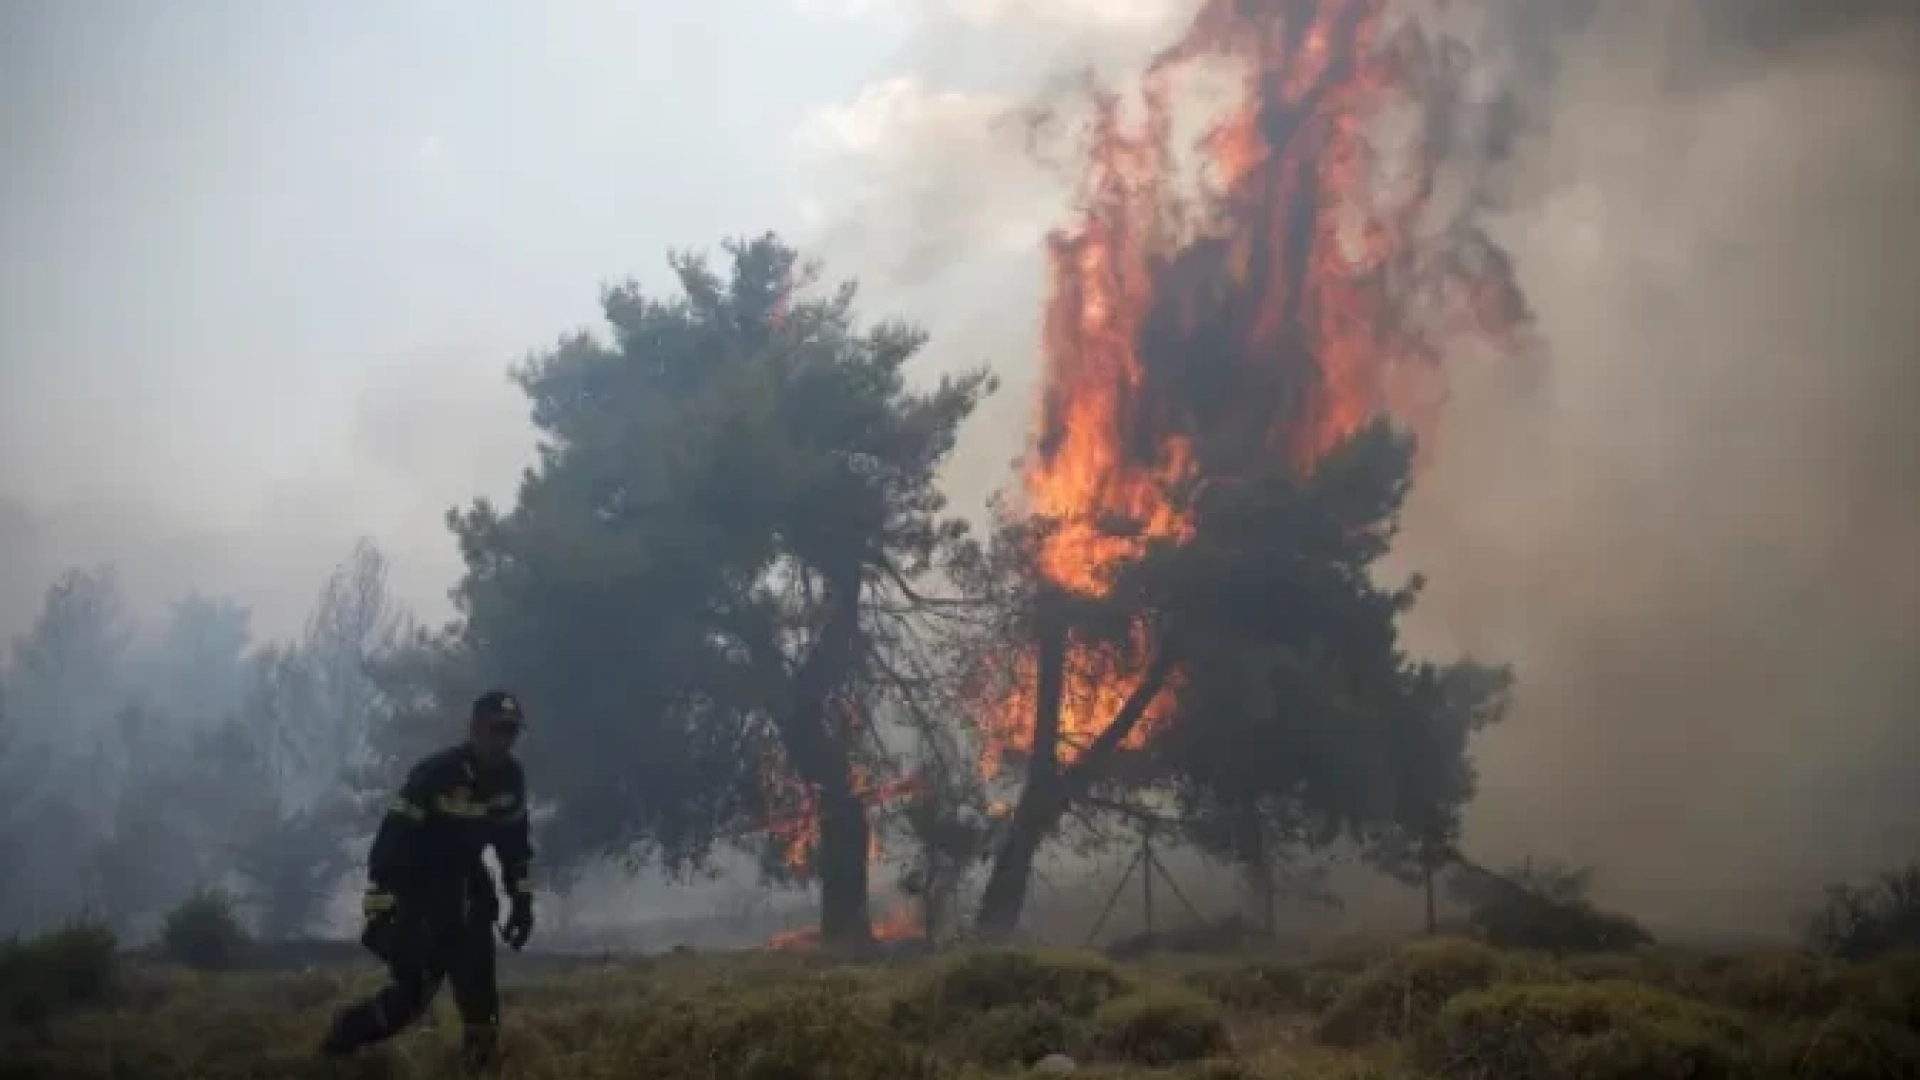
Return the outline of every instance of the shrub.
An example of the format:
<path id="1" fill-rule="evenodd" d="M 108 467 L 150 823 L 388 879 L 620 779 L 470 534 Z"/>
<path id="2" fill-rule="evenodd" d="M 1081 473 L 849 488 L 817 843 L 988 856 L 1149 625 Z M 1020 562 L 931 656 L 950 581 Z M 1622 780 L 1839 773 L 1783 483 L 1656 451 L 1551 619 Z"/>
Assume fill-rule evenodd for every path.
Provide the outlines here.
<path id="1" fill-rule="evenodd" d="M 922 1051 L 906 1045 L 864 1010 L 849 1007 L 846 998 L 810 987 L 783 987 L 740 994 L 714 994 L 656 1001 L 622 1032 L 615 1052 L 633 1076 L 735 1076 L 763 1078 L 810 1078 L 830 1076 L 838 1080 L 908 1080 L 935 1075 L 935 1062 Z"/>
<path id="2" fill-rule="evenodd" d="M 1296 967 L 1270 962 L 1251 962 L 1231 965 L 1211 965 L 1187 972 L 1183 979 L 1186 985 L 1232 1009 L 1259 1010 L 1302 1006 L 1310 1002 L 1307 973 Z"/>
<path id="3" fill-rule="evenodd" d="M 1393 956 L 1409 939 L 1392 940 L 1375 937 L 1349 935 L 1321 945 L 1313 950 L 1307 966 L 1309 971 L 1348 975 L 1357 974 Z"/>
<path id="4" fill-rule="evenodd" d="M 1506 984 L 1464 994 L 1445 1004 L 1431 1028 L 1416 1041 L 1416 1060 L 1432 1071 L 1459 1080 L 1492 1080 L 1516 1076 L 1540 1080 L 1728 1080 L 1753 1076 L 1757 1065 L 1746 1041 L 1751 1035 L 1734 1013 L 1631 983 Z"/>
<path id="5" fill-rule="evenodd" d="M 1573 978 L 1584 981 L 1607 981 L 1640 979 L 1647 975 L 1650 966 L 1642 955 L 1627 953 L 1593 953 L 1566 957 L 1562 961 L 1562 968 Z"/>
<path id="6" fill-rule="evenodd" d="M 1270 943 L 1270 936 L 1236 916 L 1225 920 L 1167 930 L 1142 932 L 1122 939 L 1107 947 L 1106 955 L 1117 960 L 1137 959 L 1152 953 L 1173 953 L 1217 955 L 1261 947 Z"/>
<path id="7" fill-rule="evenodd" d="M 250 944 L 250 939 L 236 912 L 234 899 L 222 889 L 202 889 L 193 893 L 166 915 L 160 934 L 160 952 L 169 960 L 197 970 L 226 970 L 238 964 Z"/>
<path id="8" fill-rule="evenodd" d="M 1540 950 L 1559 953 L 1604 952 L 1632 949 L 1651 944 L 1654 939 L 1631 918 L 1594 907 L 1588 898 L 1591 871 L 1529 861 L 1498 876 L 1482 872 L 1469 874 L 1459 880 L 1453 891 L 1469 905 L 1468 921 L 1478 935 L 1491 944 L 1505 948 Z"/>
<path id="9" fill-rule="evenodd" d="M 1804 932 L 1809 944 L 1820 951 L 1843 959 L 1862 960 L 1901 950 L 1920 948 L 1920 862 L 1889 870 L 1865 885 L 1841 884 L 1828 888 L 1825 901 L 1809 920 Z"/>
<path id="10" fill-rule="evenodd" d="M 1920 1075 L 1920 1035 L 1905 1025 L 1849 1009 L 1817 1021 L 1806 1021 L 1769 1033 L 1765 1076 L 1779 1080 L 1907 1080 Z"/>
<path id="11" fill-rule="evenodd" d="M 992 949 L 961 954 L 941 961 L 893 1004 L 888 1020 L 895 1029 L 927 1037 L 967 1015 L 1009 1006 L 1056 1005 L 1068 1016 L 1083 1017 L 1126 988 L 1118 972 L 1107 960 L 1090 954 Z"/>
<path id="12" fill-rule="evenodd" d="M 1843 998 L 1846 1003 L 1864 1013 L 1876 1016 L 1920 1030 L 1920 950 L 1889 954 L 1870 963 L 1847 968 L 1840 977 Z"/>
<path id="13" fill-rule="evenodd" d="M 1310 1010 L 1323 1011 L 1327 1009 L 1343 995 L 1356 976 L 1342 972 L 1310 969 L 1305 973 L 1303 985 L 1303 1002 Z"/>
<path id="14" fill-rule="evenodd" d="M 1466 940 L 1455 939 L 1416 942 L 1348 980 L 1341 992 L 1328 1006 L 1315 1033 L 1321 1042 L 1350 1047 L 1378 1039 L 1400 1037 L 1414 1032 L 1432 1018 L 1449 999 L 1461 993 L 1490 986 L 1507 974 L 1525 975 L 1517 965 L 1486 945 Z"/>
<path id="15" fill-rule="evenodd" d="M 1920 1023 L 1920 956 L 1891 955 L 1869 964 L 1854 965 L 1837 963 L 1806 953 L 1781 950 L 1732 955 L 1662 949 L 1645 951 L 1632 957 L 1585 957 L 1567 961 L 1566 968 L 1578 978 L 1593 980 L 1631 980 L 1686 997 L 1784 1020 L 1817 1020 L 1844 1008 L 1896 1022 Z"/>
<path id="16" fill-rule="evenodd" d="M 1084 1020 L 1071 1015 L 1057 1003 L 1040 1002 L 1031 1004 L 997 1006 L 960 1021 L 943 1043 L 955 1058 L 992 1066 L 1016 1065 L 1029 1066 L 1050 1054 L 1061 1053 L 1076 1057 L 1083 1052 L 1087 1037 Z"/>
<path id="17" fill-rule="evenodd" d="M 1226 1025 L 1217 1003 L 1190 991 L 1163 988 L 1117 998 L 1101 1006 L 1092 1018 L 1092 1037 L 1095 1048 L 1108 1056 L 1145 1065 L 1160 1066 L 1195 1061 L 1226 1051 L 1230 1042 Z"/>
<path id="18" fill-rule="evenodd" d="M 0 943 L 0 1023 L 36 1026 L 60 1011 L 103 1001 L 114 988 L 120 969 L 116 935 L 103 923 L 81 918 L 60 929 L 24 941 L 16 938 Z"/>
<path id="19" fill-rule="evenodd" d="M 1702 999 L 1744 1010 L 1788 1018 L 1817 1018 L 1830 1014 L 1844 1003 L 1847 989 L 1841 969 L 1818 958 L 1801 953 L 1779 952 L 1740 957 L 1696 975 L 1684 988 Z"/>

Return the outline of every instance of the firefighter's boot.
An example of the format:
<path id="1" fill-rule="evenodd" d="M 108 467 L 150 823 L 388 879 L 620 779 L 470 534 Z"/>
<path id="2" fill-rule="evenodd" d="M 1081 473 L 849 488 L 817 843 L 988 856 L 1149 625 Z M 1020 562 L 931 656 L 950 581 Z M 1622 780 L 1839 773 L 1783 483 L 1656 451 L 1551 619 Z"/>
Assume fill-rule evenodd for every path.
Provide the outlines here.
<path id="1" fill-rule="evenodd" d="M 490 1024 L 471 1024 L 464 1027 L 462 1063 L 467 1075 L 474 1076 L 491 1074 L 499 1067 L 498 1028 Z"/>
<path id="2" fill-rule="evenodd" d="M 362 1047 L 379 1040 L 383 1032 L 378 1031 L 373 1012 L 366 1004 L 360 1004 L 337 1011 L 318 1049 L 318 1055 L 323 1058 L 336 1059 L 350 1056 Z"/>

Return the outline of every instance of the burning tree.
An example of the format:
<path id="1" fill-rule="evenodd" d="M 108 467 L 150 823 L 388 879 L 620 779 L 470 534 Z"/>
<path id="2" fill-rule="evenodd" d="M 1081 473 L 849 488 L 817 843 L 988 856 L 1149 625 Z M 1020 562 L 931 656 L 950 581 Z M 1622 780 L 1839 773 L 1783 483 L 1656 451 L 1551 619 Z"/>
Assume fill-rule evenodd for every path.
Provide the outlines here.
<path id="1" fill-rule="evenodd" d="M 991 384 L 983 371 L 950 379 L 924 394 L 907 388 L 901 369 L 924 342 L 919 331 L 893 323 L 856 327 L 851 285 L 818 297 L 794 252 L 770 237 L 728 246 L 730 273 L 722 278 L 695 257 L 672 261 L 683 295 L 658 300 L 629 285 L 604 296 L 611 344 L 580 333 L 518 372 L 544 442 L 510 512 L 481 501 L 452 519 L 468 569 L 456 595 L 463 617 L 447 641 L 421 646 L 428 663 L 518 688 L 534 716 L 526 751 L 536 784 L 557 801 L 540 841 L 547 861 L 563 865 L 613 851 L 683 869 L 701 864 L 715 845 L 774 826 L 822 885 L 821 937 L 832 945 L 869 938 L 868 867 L 873 838 L 865 801 L 892 781 L 876 711 L 911 688 L 901 662 L 936 603 L 915 584 L 961 536 L 933 483 L 962 423 Z M 447 679 L 415 675 L 413 712 L 445 705 Z"/>
<path id="2" fill-rule="evenodd" d="M 1425 427 L 1439 402 L 1438 359 L 1463 334 L 1507 346 L 1527 316 L 1503 255 L 1472 224 L 1472 199 L 1443 205 L 1438 178 L 1448 156 L 1473 157 L 1490 111 L 1467 99 L 1469 55 L 1414 20 L 1390 21 L 1387 0 L 1207 0 L 1182 38 L 1150 63 L 1141 87 L 1144 121 L 1128 125 L 1119 95 L 1096 91 L 1079 221 L 1050 239 L 1052 291 L 1045 322 L 1046 375 L 1036 444 L 1024 467 L 1025 520 L 1006 526 L 996 552 L 974 566 L 973 583 L 1011 602 L 1002 632 L 1029 643 L 1011 666 L 980 679 L 989 768 L 1018 772 L 1022 791 L 981 902 L 979 929 L 1003 934 L 1017 921 L 1036 852 L 1058 822 L 1098 786 L 1123 779 L 1180 790 L 1193 805 L 1247 816 L 1441 833 L 1472 785 L 1429 684 L 1436 670 L 1407 664 L 1394 625 L 1419 588 L 1376 585 L 1372 568 L 1389 547 L 1412 467 L 1412 441 L 1374 419 L 1384 414 Z M 1239 71 L 1238 103 L 1197 142 L 1198 186 L 1183 186 L 1184 150 L 1172 139 L 1182 82 L 1208 64 Z M 1504 699 L 1504 673 L 1474 682 L 1464 667 L 1454 682 L 1486 691 L 1466 711 L 1485 720 Z"/>

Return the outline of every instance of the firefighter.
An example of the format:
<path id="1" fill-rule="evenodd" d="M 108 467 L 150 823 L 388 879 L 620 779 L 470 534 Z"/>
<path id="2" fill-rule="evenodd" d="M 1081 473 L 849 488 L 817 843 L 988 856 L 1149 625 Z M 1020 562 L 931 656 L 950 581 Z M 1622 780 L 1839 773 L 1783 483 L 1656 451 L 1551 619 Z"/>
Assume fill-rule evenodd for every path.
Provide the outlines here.
<path id="1" fill-rule="evenodd" d="M 443 979 L 449 983 L 464 1024 L 463 1056 L 470 1072 L 489 1070 L 497 1058 L 498 1001 L 493 935 L 500 906 L 493 879 L 481 857 L 486 846 L 493 846 L 512 905 L 500 937 L 517 952 L 534 928 L 529 875 L 531 852 L 523 771 L 511 752 L 525 721 L 517 698 L 494 690 L 473 701 L 467 741 L 418 762 L 387 809 L 369 852 L 369 885 L 364 896 L 363 944 L 387 965 L 392 981 L 372 997 L 337 1014 L 320 1050 L 324 1057 L 339 1057 L 397 1034 L 425 1012 Z"/>

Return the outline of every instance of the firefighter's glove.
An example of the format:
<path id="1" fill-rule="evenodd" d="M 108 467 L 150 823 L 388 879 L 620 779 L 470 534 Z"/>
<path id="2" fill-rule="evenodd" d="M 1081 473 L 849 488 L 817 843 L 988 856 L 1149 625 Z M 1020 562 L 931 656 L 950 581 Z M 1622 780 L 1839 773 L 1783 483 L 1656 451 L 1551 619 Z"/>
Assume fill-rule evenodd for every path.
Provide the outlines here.
<path id="1" fill-rule="evenodd" d="M 510 915 L 501 930 L 502 939 L 515 951 L 519 951 L 530 937 L 534 926 L 531 894 L 524 891 L 516 891 L 512 893 Z"/>
<path id="2" fill-rule="evenodd" d="M 399 948 L 401 928 L 399 903 L 392 894 L 380 888 L 368 888 L 363 895 L 362 908 L 364 924 L 361 939 L 363 945 L 376 955 L 384 959 L 395 953 Z"/>
<path id="3" fill-rule="evenodd" d="M 363 921 L 369 926 L 379 923 L 395 922 L 399 913 L 398 900 L 388 891 L 375 887 L 370 887 L 363 893 L 362 906 Z"/>

